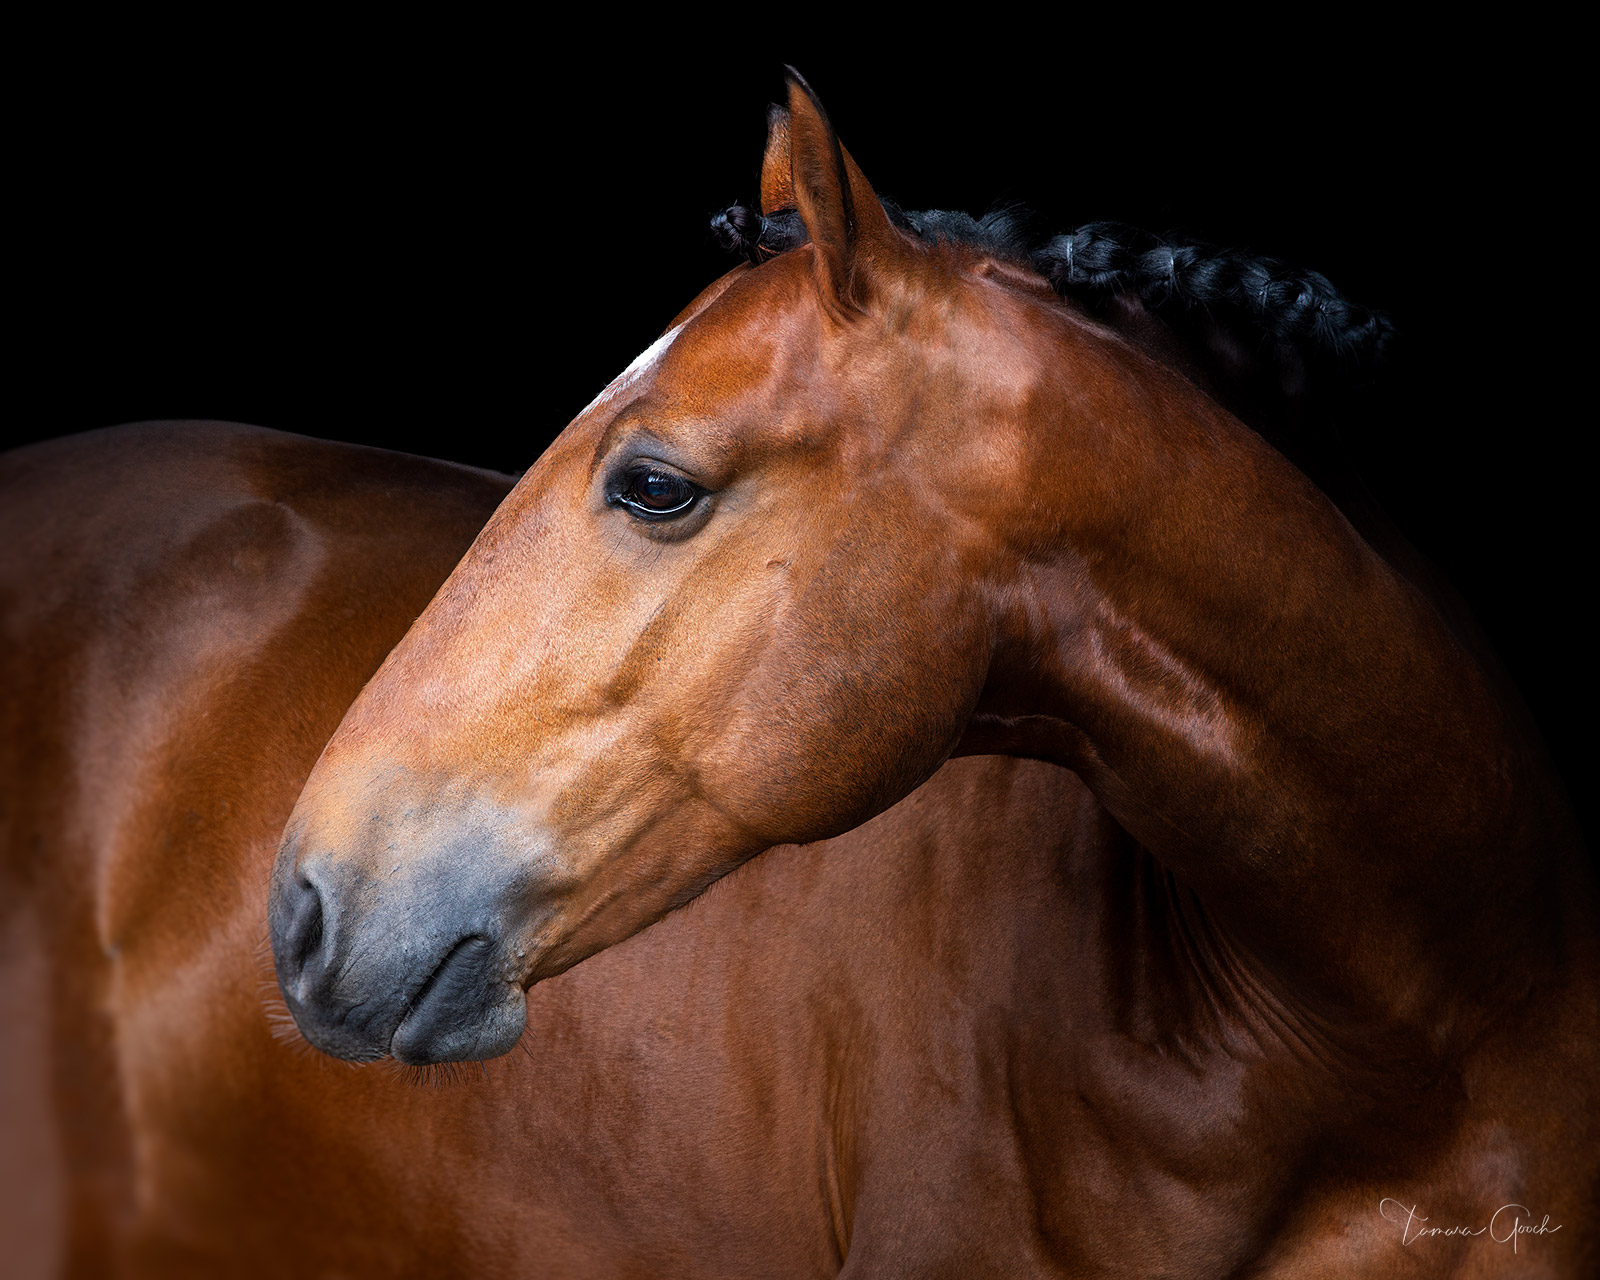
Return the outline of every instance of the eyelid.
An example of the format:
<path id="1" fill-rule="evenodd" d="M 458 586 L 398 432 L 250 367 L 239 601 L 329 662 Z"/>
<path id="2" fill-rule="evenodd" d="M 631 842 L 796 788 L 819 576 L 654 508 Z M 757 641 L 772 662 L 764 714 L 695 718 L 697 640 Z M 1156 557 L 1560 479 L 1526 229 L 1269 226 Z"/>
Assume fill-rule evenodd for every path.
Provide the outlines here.
<path id="1" fill-rule="evenodd" d="M 640 461 L 660 463 L 686 473 L 690 470 L 679 457 L 679 450 L 649 425 L 654 415 L 644 406 L 635 403 L 622 411 L 606 428 L 597 444 L 590 468 L 590 475 L 614 475 L 619 467 Z"/>
<path id="2" fill-rule="evenodd" d="M 622 507 L 637 518 L 647 521 L 666 521 L 689 514 L 710 492 L 686 476 L 676 466 L 646 457 L 635 457 L 613 470 L 605 485 L 606 498 L 609 504 Z M 634 477 L 654 472 L 671 476 L 689 488 L 689 498 L 677 507 L 659 509 L 631 501 L 626 496 L 628 485 Z"/>

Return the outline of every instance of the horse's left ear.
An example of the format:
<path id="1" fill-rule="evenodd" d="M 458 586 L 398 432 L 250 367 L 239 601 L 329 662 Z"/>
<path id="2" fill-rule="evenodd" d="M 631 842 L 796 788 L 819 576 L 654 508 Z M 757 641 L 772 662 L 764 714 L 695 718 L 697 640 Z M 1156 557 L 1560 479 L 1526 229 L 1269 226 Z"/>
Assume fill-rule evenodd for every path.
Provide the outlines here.
<path id="1" fill-rule="evenodd" d="M 786 108 L 773 104 L 768 108 L 768 136 L 763 158 L 760 182 L 761 214 L 766 218 L 779 211 L 795 209 L 791 170 L 790 115 Z"/>
<path id="2" fill-rule="evenodd" d="M 872 309 L 874 297 L 906 246 L 899 232 L 892 226 L 871 186 L 837 138 L 826 113 L 811 88 L 793 67 L 788 67 L 789 116 L 786 142 L 790 153 L 790 191 L 814 247 L 817 279 L 825 308 L 839 320 Z"/>

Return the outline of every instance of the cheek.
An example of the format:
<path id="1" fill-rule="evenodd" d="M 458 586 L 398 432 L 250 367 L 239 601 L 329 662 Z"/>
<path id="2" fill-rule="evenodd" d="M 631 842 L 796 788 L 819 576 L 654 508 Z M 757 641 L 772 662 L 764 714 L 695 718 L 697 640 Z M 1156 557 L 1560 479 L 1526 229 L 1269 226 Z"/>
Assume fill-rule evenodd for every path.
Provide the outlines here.
<path id="1" fill-rule="evenodd" d="M 759 661 L 747 669 L 700 758 L 701 785 L 748 825 L 776 843 L 811 840 L 845 831 L 895 802 L 931 774 L 955 746 L 976 702 L 986 668 L 976 647 L 948 628 L 932 626 L 932 615 L 911 609 L 881 615 L 876 626 L 865 630 L 805 611 L 767 645 Z"/>

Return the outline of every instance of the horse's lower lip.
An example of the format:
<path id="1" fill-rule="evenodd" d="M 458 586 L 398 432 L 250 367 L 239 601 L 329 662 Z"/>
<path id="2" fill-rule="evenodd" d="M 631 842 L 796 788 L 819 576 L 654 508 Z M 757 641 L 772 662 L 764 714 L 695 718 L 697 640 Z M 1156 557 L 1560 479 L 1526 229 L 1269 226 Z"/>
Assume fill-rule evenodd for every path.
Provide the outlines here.
<path id="1" fill-rule="evenodd" d="M 491 945 L 488 939 L 475 935 L 467 935 L 456 942 L 438 961 L 414 994 L 408 999 L 405 1011 L 393 1034 L 393 1040 L 403 1040 L 406 1029 L 419 1022 L 436 1022 L 449 1011 L 442 1007 L 452 995 L 461 996 L 463 987 L 471 984 L 481 966 L 477 962 Z"/>
<path id="2" fill-rule="evenodd" d="M 526 1006 L 522 988 L 501 971 L 501 951 L 493 940 L 476 934 L 459 939 L 441 958 L 411 998 L 389 1041 L 389 1053 L 400 1062 L 415 1064 L 495 1057 L 513 1047 L 525 1024 Z"/>

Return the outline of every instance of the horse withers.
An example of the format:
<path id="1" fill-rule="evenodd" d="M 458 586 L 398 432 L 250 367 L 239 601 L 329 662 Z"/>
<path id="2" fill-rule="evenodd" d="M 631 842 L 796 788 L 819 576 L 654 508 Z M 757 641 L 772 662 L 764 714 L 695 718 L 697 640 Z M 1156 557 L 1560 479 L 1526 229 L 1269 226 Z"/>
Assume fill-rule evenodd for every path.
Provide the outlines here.
<path id="1" fill-rule="evenodd" d="M 953 755 L 1001 752 L 1065 765 L 1139 851 L 1098 894 L 1049 1034 L 997 1043 L 982 1088 L 1030 1188 L 1035 1256 L 1069 1271 L 1133 1258 L 1149 1273 L 1390 1273 L 1398 1256 L 1433 1272 L 1499 1273 L 1488 1224 L 1509 1204 L 1545 1222 L 1538 1261 L 1576 1274 L 1593 1255 L 1600 1117 L 1595 890 L 1592 873 L 1525 719 L 1423 578 L 1367 541 L 1306 477 L 1178 369 L 1061 298 L 1037 267 L 953 235 L 919 236 L 886 210 L 798 77 L 762 180 L 774 224 L 789 201 L 801 237 L 715 283 L 575 421 L 519 484 L 342 721 L 297 802 L 278 856 L 270 910 L 277 972 L 289 1010 L 312 1043 L 336 1056 L 422 1063 L 496 1057 L 522 1038 L 528 989 L 657 922 L 764 849 L 845 833 L 910 793 Z M 880 1223 L 850 1236 L 849 1264 L 884 1275 L 896 1236 Z M 1109 836 L 1097 829 L 1064 864 L 1097 865 Z M 1416 1217 L 1463 1230 L 1411 1244 Z M 874 1169 L 861 1162 L 847 1182 L 868 1198 Z"/>

